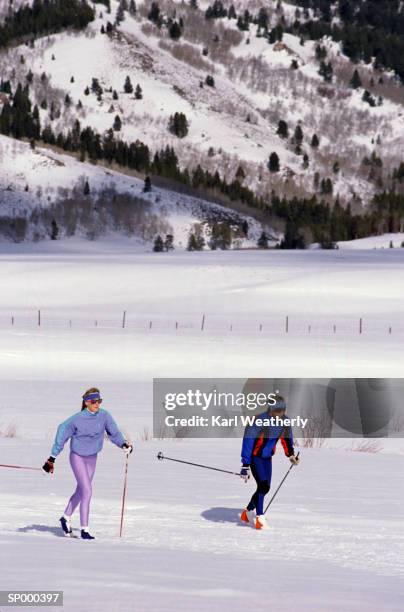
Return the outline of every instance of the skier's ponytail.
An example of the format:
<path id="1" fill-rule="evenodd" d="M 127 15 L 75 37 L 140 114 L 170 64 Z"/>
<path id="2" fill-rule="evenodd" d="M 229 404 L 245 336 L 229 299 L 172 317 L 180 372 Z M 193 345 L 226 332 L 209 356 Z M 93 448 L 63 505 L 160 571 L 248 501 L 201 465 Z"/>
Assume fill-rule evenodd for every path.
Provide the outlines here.
<path id="1" fill-rule="evenodd" d="M 84 398 L 90 394 L 94 393 L 98 393 L 99 394 L 100 392 L 98 388 L 91 388 L 87 390 L 86 390 L 82 397 L 83 397 L 81 410 L 87 409 L 86 408 L 86 406 Z"/>

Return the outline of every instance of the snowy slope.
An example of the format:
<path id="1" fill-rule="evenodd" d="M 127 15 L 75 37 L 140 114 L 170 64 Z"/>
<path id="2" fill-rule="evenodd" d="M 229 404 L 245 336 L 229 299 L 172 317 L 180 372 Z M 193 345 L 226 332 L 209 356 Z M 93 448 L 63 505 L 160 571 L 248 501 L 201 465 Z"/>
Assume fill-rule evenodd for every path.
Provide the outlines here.
<path id="1" fill-rule="evenodd" d="M 386 180 L 396 162 L 402 146 L 404 126 L 398 87 L 386 76 L 386 87 L 380 90 L 384 105 L 372 108 L 361 100 L 362 91 L 352 91 L 347 85 L 354 67 L 340 53 L 338 45 L 330 41 L 322 41 L 335 68 L 334 82 L 327 86 L 319 76 L 314 43 L 309 41 L 302 47 L 296 37 L 285 34 L 281 49 L 257 37 L 254 27 L 248 33 L 239 33 L 233 20 L 212 20 L 207 30 L 202 12 L 200 18 L 204 31 L 196 41 L 187 37 L 187 27 L 178 44 L 171 41 L 165 31 L 157 31 L 139 10 L 136 18 L 128 14 L 113 35 L 101 34 L 100 29 L 108 20 L 113 21 L 118 3 L 112 0 L 112 14 L 107 15 L 102 5 L 97 5 L 97 18 L 83 34 L 63 33 L 40 39 L 33 50 L 25 47 L 3 54 L 6 71 L 3 78 L 14 68 L 15 80 L 24 79 L 28 65 L 35 74 L 35 95 L 39 104 L 44 97 L 55 100 L 62 110 L 61 118 L 51 122 L 56 131 L 70 125 L 76 117 L 102 131 L 111 127 L 117 113 L 123 121 L 121 135 L 129 140 L 140 138 L 154 150 L 168 144 L 175 146 L 182 164 L 193 167 L 198 163 L 231 179 L 242 161 L 247 175 L 245 182 L 260 194 L 267 194 L 273 189 L 288 196 L 312 191 L 315 172 L 334 181 L 334 193 L 344 201 L 356 194 L 366 205 L 376 188 L 361 160 L 375 151 L 384 161 L 383 175 Z M 310 158 L 309 169 L 303 168 L 301 155 L 296 155 L 293 143 L 282 140 L 276 133 L 279 119 L 288 121 L 290 136 L 300 121 L 304 134 L 304 150 Z M 189 121 L 189 133 L 183 140 L 172 136 L 167 129 L 169 116 L 176 111 L 185 113 Z M 143 88 L 143 100 L 123 93 L 123 84 L 127 74 Z M 281 173 L 271 176 L 266 166 L 271 151 L 277 151 L 281 161 Z M 84 92 L 95 76 L 105 90 L 101 101 L 93 94 L 85 97 Z M 211 39 L 216 32 L 219 37 L 234 37 L 216 58 Z M 63 100 L 67 91 L 75 104 L 81 99 L 84 109 L 78 112 L 74 105 L 66 110 Z M 215 76 L 215 88 L 199 86 L 209 72 Z M 314 132 L 320 137 L 320 149 L 316 152 L 308 145 Z M 192 10 L 179 3 L 177 12 L 192 21 Z M 367 67 L 359 66 L 365 84 L 373 75 Z M 22 52 L 27 63 L 22 66 L 12 60 Z M 284 2 L 284 12 L 288 18 L 295 8 Z M 332 168 L 337 159 L 342 170 L 334 175 Z M 49 111 L 41 111 L 42 123 L 49 120 Z M 114 102 L 110 88 L 116 89 L 120 98 Z M 293 58 L 299 64 L 297 71 L 289 68 Z M 49 76 L 45 84 L 39 81 L 43 71 Z M 207 57 L 202 55 L 203 46 L 210 48 Z"/>
<path id="2" fill-rule="evenodd" d="M 365 238 L 349 241 L 342 241 L 338 243 L 339 249 L 365 249 L 386 248 L 390 248 L 392 243 L 393 248 L 401 248 L 404 242 L 404 233 L 390 233 L 378 236 Z"/>
<path id="3" fill-rule="evenodd" d="M 32 150 L 27 143 L 23 143 L 0 135 L 0 155 L 1 163 L 0 188 L 1 216 L 29 215 L 35 208 L 47 208 L 64 198 L 68 198 L 75 186 L 82 193 L 84 184 L 87 179 L 93 197 L 105 190 L 112 190 L 138 198 L 148 206 L 148 215 L 156 218 L 156 235 L 160 227 L 160 232 L 173 233 L 176 246 L 186 247 L 189 234 L 195 224 L 217 219 L 226 219 L 231 223 L 239 223 L 246 219 L 249 225 L 249 239 L 240 239 L 239 244 L 244 246 L 255 245 L 261 231 L 261 225 L 252 218 L 235 212 L 218 205 L 187 195 L 156 187 L 148 194 L 143 193 L 143 180 L 107 169 L 101 166 L 78 162 L 70 156 L 58 154 L 49 149 L 39 148 Z M 43 232 L 43 228 L 31 224 L 28 238 L 38 230 Z M 139 238 L 140 233 L 135 231 L 135 235 Z M 109 228 L 104 228 L 107 233 Z"/>

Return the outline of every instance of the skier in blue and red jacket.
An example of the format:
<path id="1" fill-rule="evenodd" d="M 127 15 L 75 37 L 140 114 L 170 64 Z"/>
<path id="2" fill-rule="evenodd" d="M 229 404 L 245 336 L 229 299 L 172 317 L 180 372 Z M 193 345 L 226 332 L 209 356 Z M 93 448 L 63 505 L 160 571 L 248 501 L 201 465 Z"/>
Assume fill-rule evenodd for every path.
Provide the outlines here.
<path id="1" fill-rule="evenodd" d="M 299 458 L 295 456 L 291 426 L 277 425 L 263 426 L 257 422 L 273 417 L 287 418 L 286 413 L 286 404 L 283 397 L 277 394 L 275 404 L 269 406 L 267 412 L 257 415 L 253 424 L 246 427 L 243 440 L 241 456 L 242 464 L 240 476 L 247 483 L 251 472 L 257 484 L 257 488 L 249 503 L 240 516 L 242 522 L 254 524 L 256 529 L 261 529 L 267 527 L 264 515 L 264 499 L 270 489 L 272 470 L 272 457 L 276 450 L 276 444 L 280 439 L 285 453 L 293 465 L 299 464 Z M 256 514 L 254 522 L 254 511 Z"/>

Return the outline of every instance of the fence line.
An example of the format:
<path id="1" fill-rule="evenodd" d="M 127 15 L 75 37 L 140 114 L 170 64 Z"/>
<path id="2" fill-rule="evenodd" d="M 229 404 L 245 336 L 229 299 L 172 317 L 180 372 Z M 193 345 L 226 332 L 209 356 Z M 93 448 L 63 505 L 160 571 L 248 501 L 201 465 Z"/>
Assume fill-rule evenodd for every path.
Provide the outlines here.
<path id="1" fill-rule="evenodd" d="M 392 323 L 381 318 L 371 317 L 355 317 L 324 315 L 284 315 L 247 316 L 241 315 L 233 316 L 224 314 L 180 315 L 176 314 L 171 316 L 155 314 L 151 317 L 146 315 L 131 313 L 125 310 L 116 316 L 96 317 L 97 313 L 83 317 L 78 315 L 47 313 L 43 310 L 38 310 L 31 313 L 24 312 L 0 313 L 0 329 L 13 328 L 17 330 L 21 328 L 39 327 L 43 329 L 67 328 L 74 329 L 91 328 L 132 330 L 165 331 L 203 333 L 245 333 L 267 335 L 313 336 L 317 335 L 342 337 L 346 335 L 366 337 L 376 334 L 386 336 L 404 335 L 404 321 Z"/>

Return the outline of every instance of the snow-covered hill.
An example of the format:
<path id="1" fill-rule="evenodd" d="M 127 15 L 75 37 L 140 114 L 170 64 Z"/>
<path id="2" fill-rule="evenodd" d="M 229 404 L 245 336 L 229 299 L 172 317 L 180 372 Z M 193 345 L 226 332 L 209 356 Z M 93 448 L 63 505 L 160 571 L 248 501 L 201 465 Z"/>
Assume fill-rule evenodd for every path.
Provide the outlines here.
<path id="1" fill-rule="evenodd" d="M 150 193 L 144 193 L 144 181 L 134 176 L 127 175 L 96 165 L 80 162 L 71 156 L 58 154 L 50 149 L 38 148 L 34 150 L 26 144 L 0 135 L 0 157 L 2 171 L 0 177 L 0 210 L 2 236 L 8 239 L 12 235 L 16 240 L 49 238 L 52 220 L 56 219 L 59 230 L 58 238 L 75 234 L 94 238 L 107 234 L 122 234 L 133 237 L 144 248 L 150 248 L 150 242 L 158 235 L 173 234 L 174 245 L 185 248 L 190 234 L 198 226 L 205 239 L 209 240 L 211 225 L 216 222 L 226 221 L 235 228 L 233 246 L 255 246 L 262 229 L 261 224 L 253 218 L 216 204 L 154 185 Z M 7 225 L 15 218 L 27 220 L 26 226 L 21 227 L 21 235 L 7 234 Z M 237 230 L 244 223 L 248 223 L 248 236 Z M 87 182 L 90 193 L 84 196 L 84 189 Z"/>
<path id="2" fill-rule="evenodd" d="M 354 91 L 348 86 L 354 67 L 341 53 L 337 44 L 327 40 L 321 41 L 334 65 L 333 83 L 325 83 L 318 73 L 319 64 L 315 56 L 316 43 L 308 41 L 302 46 L 297 37 L 285 33 L 281 43 L 268 44 L 265 38 L 257 37 L 256 26 L 251 26 L 249 32 L 239 32 L 234 19 L 206 20 L 202 10 L 192 10 L 188 4 L 164 0 L 159 3 L 162 13 L 184 18 L 183 37 L 176 41 L 171 40 L 166 28 L 158 29 L 147 18 L 149 4 L 139 2 L 136 16 L 125 12 L 125 18 L 109 33 L 105 31 L 108 21 L 114 25 L 118 2 L 111 0 L 112 11 L 109 15 L 102 4 L 95 4 L 97 17 L 83 33 L 64 32 L 37 40 L 33 48 L 22 46 L 2 53 L 3 77 L 23 81 L 29 67 L 34 73 L 32 88 L 38 105 L 46 99 L 48 108 L 40 110 L 42 124 L 50 123 L 55 132 L 71 127 L 76 118 L 102 132 L 112 127 L 117 114 L 123 123 L 119 135 L 130 141 L 138 138 L 148 144 L 153 151 L 169 144 L 175 147 L 182 166 L 195 167 L 198 163 L 212 171 L 217 170 L 228 179 L 233 179 L 240 163 L 246 175 L 243 183 L 265 197 L 274 190 L 281 195 L 304 194 L 319 190 L 322 178 L 332 178 L 334 198 L 338 194 L 343 202 L 353 198 L 366 204 L 382 180 L 386 181 L 400 156 L 404 135 L 401 88 L 388 75 L 384 75 L 384 85 L 370 85 L 371 78 L 379 79 L 367 66 L 358 66 L 364 87 Z M 169 117 L 175 112 L 185 113 L 189 123 L 189 133 L 181 140 L 168 131 Z M 276 2 L 270 1 L 267 8 L 273 24 L 283 15 L 286 21 L 291 20 L 296 7 L 283 2 L 281 13 L 276 10 Z M 382 99 L 382 105 L 372 108 L 361 99 L 365 86 Z M 376 172 L 361 162 L 374 152 L 383 159 L 383 169 Z M 139 99 L 123 91 L 126 76 L 142 88 L 143 97 Z M 274 150 L 280 158 L 280 173 L 270 173 L 267 166 L 269 156 Z M 293 133 L 299 124 L 304 132 L 301 153 L 296 154 Z M 289 139 L 282 138 L 276 133 L 280 119 L 288 123 Z M 97 78 L 103 92 L 100 96 L 91 91 L 92 78 Z M 319 136 L 320 146 L 316 149 L 309 145 L 314 132 Z M 243 7 L 258 10 L 257 2 L 242 2 Z M 209 87 L 205 81 L 208 74 L 214 77 L 215 87 Z M 51 100 L 57 110 L 51 122 L 50 117 Z M 71 97 L 69 105 L 64 102 L 66 93 Z M 23 55 L 25 64 L 15 60 Z M 80 99 L 83 108 L 75 108 Z M 309 157 L 303 164 L 303 153 Z M 91 92 L 85 95 L 86 86 Z M 209 3 L 201 3 L 202 9 Z"/>

